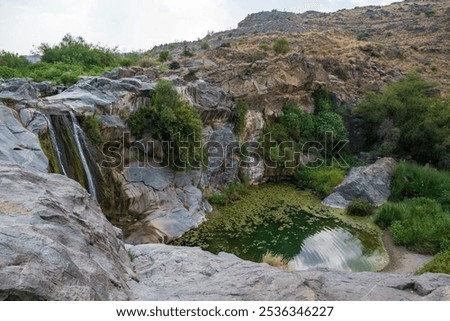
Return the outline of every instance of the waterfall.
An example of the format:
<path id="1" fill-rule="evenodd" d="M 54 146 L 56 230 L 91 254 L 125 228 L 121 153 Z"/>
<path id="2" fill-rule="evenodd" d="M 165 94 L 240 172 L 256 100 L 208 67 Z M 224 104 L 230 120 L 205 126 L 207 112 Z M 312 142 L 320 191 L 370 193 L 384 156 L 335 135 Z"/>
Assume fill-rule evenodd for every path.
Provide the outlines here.
<path id="1" fill-rule="evenodd" d="M 61 171 L 63 175 L 68 176 L 67 171 L 62 161 L 62 154 L 60 149 L 57 143 L 57 141 L 54 128 L 50 118 L 46 115 L 42 114 L 46 121 L 48 126 L 48 131 L 53 149 L 56 155 L 57 160 L 59 168 Z"/>
<path id="2" fill-rule="evenodd" d="M 94 199 L 97 199 L 96 190 L 94 183 L 93 177 L 86 158 L 83 148 L 83 145 L 87 149 L 87 145 L 84 133 L 80 126 L 74 113 L 71 111 L 69 111 L 72 122 L 74 139 L 75 139 L 77 149 L 87 178 L 88 189 Z"/>

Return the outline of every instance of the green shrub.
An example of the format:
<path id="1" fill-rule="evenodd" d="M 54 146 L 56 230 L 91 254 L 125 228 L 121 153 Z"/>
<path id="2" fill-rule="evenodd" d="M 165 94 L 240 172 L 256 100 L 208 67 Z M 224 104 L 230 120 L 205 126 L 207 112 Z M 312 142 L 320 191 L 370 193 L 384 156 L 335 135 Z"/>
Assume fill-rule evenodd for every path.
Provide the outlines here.
<path id="1" fill-rule="evenodd" d="M 209 201 L 213 204 L 222 206 L 237 200 L 241 199 L 241 197 L 247 193 L 247 187 L 243 184 L 234 182 L 225 187 L 221 193 L 214 193 L 210 196 Z"/>
<path id="2" fill-rule="evenodd" d="M 190 48 L 188 47 L 186 46 L 188 45 L 184 45 L 182 55 L 186 57 L 190 57 L 194 56 L 194 54 Z"/>
<path id="3" fill-rule="evenodd" d="M 118 66 L 119 55 L 115 50 L 87 43 L 82 37 L 74 37 L 67 33 L 59 44 L 52 46 L 45 44 L 41 44 L 38 49 L 42 55 L 41 62 L 51 63 L 55 63 L 59 62 L 67 64 L 76 64 L 81 65 L 89 69 L 95 67 L 103 67 Z"/>
<path id="4" fill-rule="evenodd" d="M 277 38 L 273 46 L 273 49 L 276 54 L 287 54 L 290 50 L 291 52 L 291 47 L 288 40 L 285 38 Z"/>
<path id="5" fill-rule="evenodd" d="M 0 78 L 7 79 L 17 77 L 21 75 L 17 73 L 16 70 L 15 70 L 11 68 L 6 66 L 1 66 L 0 64 Z"/>
<path id="6" fill-rule="evenodd" d="M 209 202 L 214 205 L 219 205 L 223 206 L 227 204 L 228 202 L 227 196 L 225 194 L 219 193 L 213 193 L 209 198 Z"/>
<path id="7" fill-rule="evenodd" d="M 161 62 L 165 62 L 169 59 L 170 55 L 169 51 L 167 50 L 163 50 L 159 53 L 159 58 L 157 59 Z"/>
<path id="8" fill-rule="evenodd" d="M 390 203 L 383 205 L 377 212 L 375 222 L 384 227 L 391 226 L 394 243 L 398 245 L 403 245 L 414 251 L 429 254 L 436 254 L 450 238 L 450 213 L 444 210 L 437 201 L 425 198 L 418 198 L 404 201 L 398 204 Z"/>
<path id="9" fill-rule="evenodd" d="M 373 214 L 374 210 L 373 206 L 366 200 L 364 199 L 357 199 L 359 198 L 352 200 L 352 202 L 348 206 L 346 211 L 348 215 L 355 216 L 369 216 Z"/>
<path id="10" fill-rule="evenodd" d="M 259 45 L 260 49 L 264 50 L 265 51 L 269 51 L 270 49 L 270 47 L 268 43 L 262 42 L 264 43 L 262 43 Z"/>
<path id="11" fill-rule="evenodd" d="M 436 12 L 436 11 L 431 9 L 426 11 L 425 12 L 426 17 L 431 17 L 435 16 Z"/>
<path id="12" fill-rule="evenodd" d="M 316 116 L 315 121 L 315 136 L 317 140 L 321 141 L 325 140 L 326 136 L 329 132 L 333 133 L 333 139 L 335 142 L 347 140 L 347 130 L 345 127 L 342 117 L 336 113 L 332 112 L 321 112 Z"/>
<path id="13" fill-rule="evenodd" d="M 386 142 L 395 144 L 393 152 L 397 158 L 410 157 L 423 164 L 432 163 L 435 167 L 446 169 L 450 168 L 450 151 L 448 147 L 450 143 L 450 98 L 444 99 L 440 97 L 427 97 L 426 89 L 433 88 L 437 84 L 426 82 L 416 74 L 411 74 L 404 79 L 392 85 L 382 92 L 368 94 L 357 106 L 354 111 L 356 115 L 362 117 L 363 121 L 361 128 L 363 129 L 366 142 L 366 148 L 372 150 Z M 392 130 L 397 130 L 397 142 L 392 139 L 395 134 Z M 386 130 L 386 124 L 390 124 L 389 130 Z"/>
<path id="14" fill-rule="evenodd" d="M 0 66 L 2 66 L 14 69 L 23 68 L 29 65 L 29 62 L 24 58 L 19 56 L 19 55 L 1 50 L 0 53 Z"/>
<path id="15" fill-rule="evenodd" d="M 358 33 L 357 36 L 357 40 L 360 41 L 364 41 L 369 40 L 367 39 L 371 36 L 366 32 L 360 32 L 362 33 Z"/>
<path id="16" fill-rule="evenodd" d="M 75 38 L 68 33 L 59 44 L 52 46 L 45 44 L 41 44 L 38 48 L 39 52 L 42 56 L 42 62 L 32 64 L 27 62 L 24 58 L 12 53 L 0 52 L 0 77 L 6 78 L 17 77 L 29 77 L 38 82 L 47 80 L 55 84 L 61 84 L 69 86 L 77 82 L 80 76 L 85 75 L 98 75 L 110 69 L 118 66 L 121 62 L 128 64 L 124 59 L 131 56 L 126 55 L 125 58 L 121 56 L 114 50 L 90 44 L 80 37 Z"/>
<path id="17" fill-rule="evenodd" d="M 427 168 L 407 163 L 408 162 L 401 162 L 397 167 L 395 171 L 392 183 L 392 187 L 391 200 L 396 201 L 401 201 L 410 198 L 424 197 L 434 199 L 441 203 L 444 208 L 448 210 L 450 209 L 450 172 L 437 170 L 432 168 Z"/>
<path id="18" fill-rule="evenodd" d="M 296 185 L 302 188 L 311 190 L 320 197 L 324 197 L 330 195 L 335 187 L 341 183 L 345 177 L 346 172 L 345 169 L 338 167 L 324 166 L 317 168 L 309 168 L 305 166 L 299 168 L 295 174 L 295 179 Z"/>
<path id="19" fill-rule="evenodd" d="M 246 116 L 248 112 L 248 104 L 244 101 L 237 101 L 235 109 L 233 115 L 232 114 L 232 119 L 234 123 L 234 130 L 237 135 L 240 136 L 244 133 L 246 124 Z"/>
<path id="20" fill-rule="evenodd" d="M 97 117 L 93 116 L 84 116 L 81 120 L 81 125 L 83 129 L 89 138 L 95 145 L 99 145 L 103 144 L 104 140 L 101 130 L 101 125 L 100 121 Z"/>
<path id="21" fill-rule="evenodd" d="M 210 48 L 210 46 L 208 42 L 209 41 L 203 40 L 202 40 L 200 44 L 200 48 L 203 50 L 206 50 Z"/>
<path id="22" fill-rule="evenodd" d="M 428 263 L 417 272 L 421 274 L 426 273 L 443 273 L 450 274 L 450 250 L 444 250 L 437 254 L 432 261 Z"/>
<path id="23" fill-rule="evenodd" d="M 202 123 L 197 110 L 193 107 L 188 105 L 182 100 L 170 81 L 160 80 L 157 85 L 151 96 L 152 106 L 144 106 L 130 116 L 128 122 L 130 128 L 133 135 L 140 138 L 144 133 L 149 133 L 155 139 L 166 142 L 171 142 L 174 154 L 170 164 L 175 167 L 182 168 L 198 167 L 203 160 Z"/>

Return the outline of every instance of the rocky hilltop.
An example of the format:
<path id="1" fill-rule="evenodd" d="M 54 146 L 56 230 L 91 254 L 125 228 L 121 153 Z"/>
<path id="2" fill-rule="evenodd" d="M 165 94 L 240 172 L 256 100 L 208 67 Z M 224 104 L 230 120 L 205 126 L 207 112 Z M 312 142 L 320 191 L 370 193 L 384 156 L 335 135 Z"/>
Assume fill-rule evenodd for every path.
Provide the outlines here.
<path id="1" fill-rule="evenodd" d="M 206 197 L 246 175 L 252 184 L 264 183 L 270 176 L 262 163 L 241 172 L 236 161 L 240 156 L 235 150 L 227 151 L 222 166 L 186 171 L 177 171 L 152 164 L 143 165 L 142 157 L 162 159 L 161 143 L 150 137 L 138 139 L 130 135 L 127 120 L 130 114 L 151 103 L 150 96 L 161 79 L 170 80 L 183 100 L 196 108 L 203 123 L 202 135 L 205 142 L 219 142 L 224 145 L 241 140 L 258 141 L 267 120 L 279 114 L 285 102 L 291 100 L 300 103 L 305 110 L 314 110 L 311 93 L 322 86 L 330 88 L 337 103 L 349 109 L 367 91 L 381 89 L 418 67 L 425 78 L 438 81 L 439 86 L 430 94 L 448 91 L 449 43 L 448 33 L 450 1 L 402 1 L 385 7 L 367 7 L 327 14 L 315 12 L 299 14 L 274 11 L 249 15 L 236 29 L 207 35 L 208 48 L 197 42 L 166 45 L 155 48 L 149 53 L 155 57 L 163 50 L 169 50 L 177 66 L 118 68 L 99 77 L 85 77 L 69 88 L 61 88 L 45 82 L 37 83 L 29 79 L 9 79 L 0 84 L 0 299 L 9 300 L 228 300 L 233 299 L 256 300 L 450 300 L 450 275 L 431 274 L 419 276 L 372 273 L 351 273 L 331 271 L 285 272 L 266 265 L 244 261 L 225 253 L 214 255 L 195 248 L 179 248 L 155 243 L 166 243 L 201 223 L 212 209 Z M 394 161 L 387 158 L 368 168 L 356 168 L 328 202 L 340 207 L 353 194 L 374 190 L 373 203 L 378 204 L 387 199 Z M 108 153 L 120 146 L 121 155 L 120 164 L 115 164 L 82 128 L 85 119 L 98 123 L 103 139 L 110 143 Z M 235 133 L 233 120 L 238 99 L 244 99 L 250 104 L 242 134 Z M 267 49 L 278 37 L 285 37 L 293 49 L 288 53 L 279 56 Z M 118 226 L 127 226 L 125 235 L 106 219 L 105 215 Z M 182 54 L 187 47 L 191 55 Z"/>

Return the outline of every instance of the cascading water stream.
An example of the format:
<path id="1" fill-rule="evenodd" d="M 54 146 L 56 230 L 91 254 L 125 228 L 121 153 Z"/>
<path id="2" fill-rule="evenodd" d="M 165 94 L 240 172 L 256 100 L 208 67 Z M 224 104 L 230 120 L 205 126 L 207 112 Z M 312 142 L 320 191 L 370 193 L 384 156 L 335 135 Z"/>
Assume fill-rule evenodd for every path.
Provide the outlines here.
<path id="1" fill-rule="evenodd" d="M 76 145 L 87 179 L 88 189 L 94 199 L 97 199 L 96 191 L 91 171 L 84 153 L 83 146 L 87 146 L 85 139 L 83 130 L 81 128 L 73 111 L 69 111 L 72 122 L 74 138 L 76 143 Z"/>
<path id="2" fill-rule="evenodd" d="M 57 160 L 59 168 L 61 171 L 63 175 L 68 176 L 68 174 L 62 161 L 62 154 L 59 147 L 57 143 L 57 141 L 54 128 L 50 118 L 46 116 L 48 115 L 42 114 L 43 116 L 46 120 L 48 127 L 48 131 L 53 149 L 56 155 Z"/>

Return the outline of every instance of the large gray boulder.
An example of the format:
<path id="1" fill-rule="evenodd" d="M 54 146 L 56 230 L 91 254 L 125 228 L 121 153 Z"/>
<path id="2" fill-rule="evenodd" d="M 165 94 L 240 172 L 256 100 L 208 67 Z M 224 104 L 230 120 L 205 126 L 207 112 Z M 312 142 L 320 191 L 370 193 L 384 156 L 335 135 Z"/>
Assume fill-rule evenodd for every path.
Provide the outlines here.
<path id="1" fill-rule="evenodd" d="M 182 235 L 189 230 L 197 226 L 205 220 L 206 213 L 211 211 L 211 207 L 204 197 L 200 188 L 204 183 L 204 174 L 200 171 L 184 171 L 176 172 L 169 168 L 150 166 L 141 166 L 137 163 L 132 163 L 130 167 L 126 168 L 122 179 L 122 194 L 127 205 L 129 214 L 145 217 L 129 228 L 130 235 L 126 239 L 127 243 L 135 244 L 167 242 Z"/>
<path id="2" fill-rule="evenodd" d="M 301 272 L 286 272 L 265 264 L 256 263 L 242 260 L 231 254 L 222 253 L 215 255 L 197 248 L 172 247 L 159 244 L 127 246 L 133 261 L 139 282 L 130 281 L 129 285 L 138 300 L 268 300 L 272 301 L 325 300 L 331 301 L 338 300 L 450 300 L 450 275 L 428 274 L 419 276 L 390 274 L 369 272 L 363 273 L 340 272 L 325 270 Z"/>
<path id="3" fill-rule="evenodd" d="M 19 120 L 19 116 L 17 112 L 7 107 L 0 103 L 0 161 L 4 162 L 8 162 L 12 164 L 18 164 L 30 170 L 41 172 L 47 172 L 48 164 L 48 160 L 41 148 L 39 140 L 37 136 L 25 128 Z"/>
<path id="4" fill-rule="evenodd" d="M 376 206 L 379 206 L 386 202 L 390 195 L 391 191 L 391 182 L 397 163 L 393 158 L 382 158 L 371 165 L 363 167 L 352 168 L 347 176 L 341 184 L 335 188 L 333 193 L 331 195 L 324 199 L 322 203 L 327 206 L 339 208 L 346 208 L 354 198 L 359 198 L 364 199 Z"/>
<path id="5" fill-rule="evenodd" d="M 110 224 L 103 215 L 98 205 L 78 183 L 64 176 L 32 172 L 16 165 L 0 165 L 0 300 L 127 300 L 130 296 L 126 282 L 132 274 L 128 255 L 120 239 L 121 231 Z"/>

